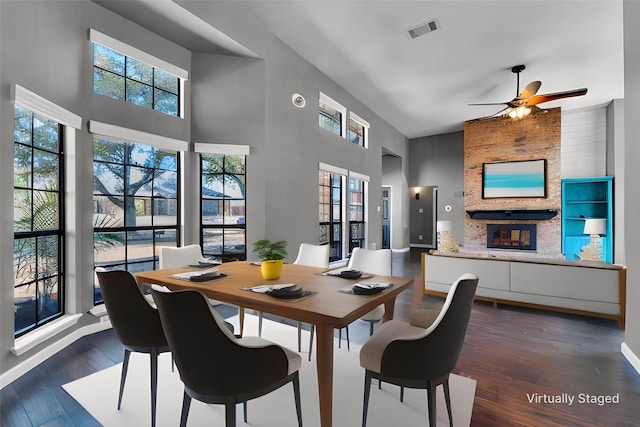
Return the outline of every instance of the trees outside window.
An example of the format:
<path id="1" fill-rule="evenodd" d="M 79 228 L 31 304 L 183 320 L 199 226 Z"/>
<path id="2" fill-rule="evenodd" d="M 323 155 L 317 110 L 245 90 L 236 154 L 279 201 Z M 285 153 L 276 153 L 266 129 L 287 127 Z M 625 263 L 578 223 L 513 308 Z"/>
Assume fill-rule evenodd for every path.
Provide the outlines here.
<path id="1" fill-rule="evenodd" d="M 133 272 L 156 269 L 157 265 L 158 246 L 176 246 L 178 241 L 179 207 L 179 161 L 177 152 L 163 149 L 150 145 L 132 142 L 124 142 L 94 135 L 93 143 L 94 161 L 93 203 L 94 233 L 94 265 L 109 268 L 121 268 Z M 102 297 L 96 283 L 94 298 L 96 303 L 102 302 Z"/>
<path id="2" fill-rule="evenodd" d="M 64 173 L 62 127 L 58 122 L 39 115 L 15 103 L 14 111 L 14 332 L 17 337 L 63 314 L 65 281 L 64 272 L 64 202 L 63 179 Z"/>

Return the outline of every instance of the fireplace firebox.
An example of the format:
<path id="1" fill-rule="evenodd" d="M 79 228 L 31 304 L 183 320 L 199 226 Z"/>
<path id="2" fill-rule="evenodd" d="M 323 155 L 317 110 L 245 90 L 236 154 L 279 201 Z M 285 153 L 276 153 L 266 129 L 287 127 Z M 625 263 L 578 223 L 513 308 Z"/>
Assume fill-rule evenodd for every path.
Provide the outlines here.
<path id="1" fill-rule="evenodd" d="M 487 248 L 494 249 L 502 249 L 536 251 L 536 224 L 487 224 Z"/>

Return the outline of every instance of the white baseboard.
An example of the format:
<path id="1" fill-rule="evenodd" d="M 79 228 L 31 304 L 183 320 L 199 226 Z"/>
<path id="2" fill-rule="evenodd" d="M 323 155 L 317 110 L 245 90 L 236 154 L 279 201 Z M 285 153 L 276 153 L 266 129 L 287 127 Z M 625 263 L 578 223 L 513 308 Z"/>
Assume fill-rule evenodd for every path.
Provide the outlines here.
<path id="1" fill-rule="evenodd" d="M 627 346 L 625 342 L 624 341 L 621 345 L 621 351 L 622 353 L 629 362 L 636 370 L 640 375 L 640 357 L 639 359 L 632 350 Z"/>
<path id="2" fill-rule="evenodd" d="M 91 324 L 78 329 L 60 339 L 27 359 L 18 365 L 1 374 L 0 375 L 0 390 L 55 354 L 68 346 L 77 340 L 85 336 L 111 328 L 111 323 L 107 317 L 107 321 L 103 321 Z"/>

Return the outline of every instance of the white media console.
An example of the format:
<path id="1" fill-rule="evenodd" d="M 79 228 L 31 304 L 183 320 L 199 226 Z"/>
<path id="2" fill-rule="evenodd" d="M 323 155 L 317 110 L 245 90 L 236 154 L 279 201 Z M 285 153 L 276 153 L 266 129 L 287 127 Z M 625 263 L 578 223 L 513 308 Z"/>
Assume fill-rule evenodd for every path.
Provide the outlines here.
<path id="1" fill-rule="evenodd" d="M 518 259 L 491 257 L 484 257 L 459 253 L 443 253 L 435 252 L 430 254 L 422 253 L 422 280 L 424 294 L 444 295 L 448 292 L 451 285 L 462 273 L 469 272 L 479 275 L 477 299 L 492 301 L 496 309 L 499 304 L 515 305 L 598 317 L 617 320 L 620 327 L 624 328 L 625 317 L 626 267 L 619 265 L 588 261 L 571 261 L 548 259 Z"/>

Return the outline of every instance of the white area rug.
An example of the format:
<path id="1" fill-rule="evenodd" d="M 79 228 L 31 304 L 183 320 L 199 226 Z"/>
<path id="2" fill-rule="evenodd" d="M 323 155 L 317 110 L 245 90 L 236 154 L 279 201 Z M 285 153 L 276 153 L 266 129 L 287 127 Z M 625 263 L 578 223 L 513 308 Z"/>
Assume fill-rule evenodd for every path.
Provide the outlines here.
<path id="1" fill-rule="evenodd" d="M 148 355 L 133 353 L 131 357 L 121 410 L 116 410 L 121 364 L 112 367 L 64 385 L 63 388 L 103 425 L 107 427 L 137 427 L 150 425 L 150 387 Z M 349 352 L 344 345 L 338 350 L 336 339 L 334 366 L 334 379 L 333 426 L 338 427 L 355 427 L 361 425 L 364 379 L 364 371 L 359 365 L 359 346 L 352 344 Z M 428 426 L 428 416 L 426 390 L 405 389 L 404 403 L 399 401 L 399 387 L 384 383 L 380 391 L 375 380 L 372 385 L 367 425 L 371 427 L 408 426 Z M 288 384 L 276 391 L 248 403 L 248 425 L 243 422 L 241 405 L 237 406 L 237 426 L 274 427 L 297 426 L 292 386 Z M 162 354 L 159 362 L 157 427 L 179 425 L 183 388 L 177 371 L 172 373 L 169 354 Z M 302 351 L 303 361 L 300 375 L 303 422 L 305 427 L 320 427 L 315 355 L 308 361 L 308 354 Z M 454 427 L 469 426 L 477 381 L 452 374 L 450 382 Z M 187 426 L 224 426 L 224 407 L 220 405 L 207 405 L 193 399 Z M 297 346 L 296 328 L 264 319 L 262 337 L 295 350 Z M 449 426 L 442 388 L 438 387 L 437 410 L 438 426 Z M 245 335 L 257 335 L 257 317 L 248 315 L 245 319 Z M 303 348 L 308 348 L 309 333 L 303 330 Z M 237 317 L 230 322 L 237 324 Z"/>

